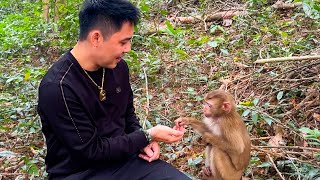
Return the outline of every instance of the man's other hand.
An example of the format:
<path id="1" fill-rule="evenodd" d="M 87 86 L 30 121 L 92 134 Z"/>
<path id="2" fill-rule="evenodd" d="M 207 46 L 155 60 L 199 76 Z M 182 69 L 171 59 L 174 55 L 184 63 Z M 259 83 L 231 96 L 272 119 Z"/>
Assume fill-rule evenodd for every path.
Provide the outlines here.
<path id="1" fill-rule="evenodd" d="M 160 153 L 160 147 L 158 143 L 154 141 L 152 142 L 144 148 L 143 147 L 143 152 L 139 154 L 139 157 L 149 162 L 151 162 L 155 160 L 159 159 Z"/>

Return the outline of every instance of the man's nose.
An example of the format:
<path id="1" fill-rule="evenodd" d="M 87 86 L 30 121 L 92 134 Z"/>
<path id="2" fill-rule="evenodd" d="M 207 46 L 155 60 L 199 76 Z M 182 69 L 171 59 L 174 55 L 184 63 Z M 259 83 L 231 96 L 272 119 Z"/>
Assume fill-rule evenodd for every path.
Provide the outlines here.
<path id="1" fill-rule="evenodd" d="M 131 49 L 131 42 L 130 42 L 126 44 L 124 48 L 124 53 L 126 53 L 130 51 Z"/>

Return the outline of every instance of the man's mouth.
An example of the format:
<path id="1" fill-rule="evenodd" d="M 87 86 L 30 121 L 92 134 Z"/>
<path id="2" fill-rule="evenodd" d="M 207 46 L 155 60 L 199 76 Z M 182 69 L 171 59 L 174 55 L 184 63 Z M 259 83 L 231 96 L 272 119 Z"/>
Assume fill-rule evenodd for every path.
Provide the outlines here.
<path id="1" fill-rule="evenodd" d="M 118 57 L 115 59 L 119 62 L 122 58 L 123 57 Z"/>

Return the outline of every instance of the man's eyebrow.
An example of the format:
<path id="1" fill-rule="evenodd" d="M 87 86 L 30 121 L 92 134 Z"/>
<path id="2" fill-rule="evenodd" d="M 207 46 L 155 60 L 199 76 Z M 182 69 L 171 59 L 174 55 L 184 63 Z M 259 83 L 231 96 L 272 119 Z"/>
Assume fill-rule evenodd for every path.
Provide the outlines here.
<path id="1" fill-rule="evenodd" d="M 129 41 L 133 38 L 131 37 L 127 37 L 129 38 L 122 39 L 121 41 Z"/>

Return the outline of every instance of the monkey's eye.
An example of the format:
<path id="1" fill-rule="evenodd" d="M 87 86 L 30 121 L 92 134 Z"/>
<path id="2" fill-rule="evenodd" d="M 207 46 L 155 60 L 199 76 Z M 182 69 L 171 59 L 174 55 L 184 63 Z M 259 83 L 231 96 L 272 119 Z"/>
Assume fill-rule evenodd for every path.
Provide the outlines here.
<path id="1" fill-rule="evenodd" d="M 203 101 L 203 105 L 205 106 L 209 106 L 207 107 L 212 108 L 213 105 L 205 101 Z"/>

